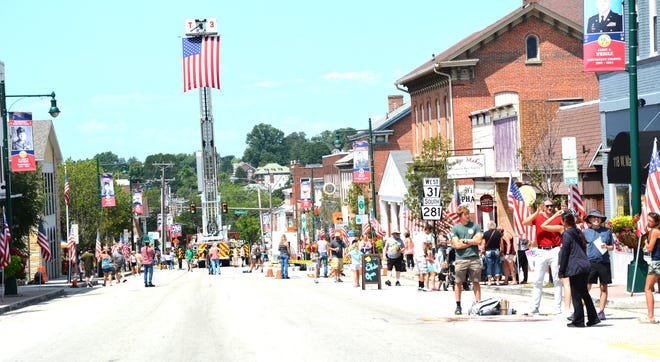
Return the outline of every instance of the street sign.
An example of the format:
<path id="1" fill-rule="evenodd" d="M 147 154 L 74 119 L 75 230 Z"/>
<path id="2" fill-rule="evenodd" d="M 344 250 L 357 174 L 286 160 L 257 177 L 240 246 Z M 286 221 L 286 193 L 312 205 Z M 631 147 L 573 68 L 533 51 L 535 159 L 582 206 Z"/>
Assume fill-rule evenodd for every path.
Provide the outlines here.
<path id="1" fill-rule="evenodd" d="M 355 220 L 356 224 L 360 225 L 363 224 L 363 219 L 361 214 L 357 214 L 355 218 Z"/>
<path id="2" fill-rule="evenodd" d="M 236 215 L 242 215 L 247 214 L 247 210 L 235 210 L 234 213 Z"/>
<path id="3" fill-rule="evenodd" d="M 362 195 L 358 195 L 358 214 L 365 214 L 365 207 L 364 196 Z"/>
<path id="4" fill-rule="evenodd" d="M 422 220 L 441 220 L 441 214 L 442 210 L 441 201 L 441 184 L 439 178 L 423 178 L 423 191 L 424 193 L 421 207 L 422 211 Z"/>

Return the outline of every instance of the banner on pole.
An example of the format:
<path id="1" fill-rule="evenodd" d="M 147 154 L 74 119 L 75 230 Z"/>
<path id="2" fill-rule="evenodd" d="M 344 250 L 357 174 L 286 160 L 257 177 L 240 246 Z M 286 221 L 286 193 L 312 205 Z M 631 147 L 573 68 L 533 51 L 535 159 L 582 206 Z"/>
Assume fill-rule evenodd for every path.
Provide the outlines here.
<path id="1" fill-rule="evenodd" d="M 371 182 L 371 176 L 369 166 L 369 145 L 367 141 L 362 140 L 353 142 L 353 183 L 367 183 Z"/>
<path id="2" fill-rule="evenodd" d="M 625 71 L 626 44 L 622 1 L 600 0 L 584 0 L 583 7 L 584 18 L 583 41 L 583 60 L 585 71 L 594 72 L 619 71 Z"/>
<path id="3" fill-rule="evenodd" d="M 116 205 L 113 180 L 112 173 L 102 173 L 100 179 L 102 189 L 101 191 L 102 203 L 102 207 L 113 207 Z"/>
<path id="4" fill-rule="evenodd" d="M 9 129 L 11 140 L 11 166 L 12 172 L 19 172 L 36 171 L 36 164 L 34 148 L 32 114 L 29 112 L 10 112 Z"/>

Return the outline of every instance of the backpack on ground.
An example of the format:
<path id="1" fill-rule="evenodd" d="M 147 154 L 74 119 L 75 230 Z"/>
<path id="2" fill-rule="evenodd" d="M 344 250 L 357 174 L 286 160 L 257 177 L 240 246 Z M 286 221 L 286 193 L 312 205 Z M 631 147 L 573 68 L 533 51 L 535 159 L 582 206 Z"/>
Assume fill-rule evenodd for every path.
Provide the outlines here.
<path id="1" fill-rule="evenodd" d="M 469 311 L 469 314 L 482 315 L 480 316 L 487 315 L 499 315 L 501 306 L 500 307 L 501 298 L 496 297 L 492 297 L 473 303 Z"/>

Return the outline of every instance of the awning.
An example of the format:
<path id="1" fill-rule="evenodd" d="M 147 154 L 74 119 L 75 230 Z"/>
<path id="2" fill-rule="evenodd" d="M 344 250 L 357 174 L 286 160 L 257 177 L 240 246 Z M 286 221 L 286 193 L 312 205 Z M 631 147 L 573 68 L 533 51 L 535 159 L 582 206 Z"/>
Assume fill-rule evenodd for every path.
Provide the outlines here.
<path id="1" fill-rule="evenodd" d="M 608 158 L 607 172 L 608 182 L 614 184 L 631 184 L 631 177 L 630 140 L 630 136 L 629 132 L 620 132 L 614 139 Z M 640 185 L 640 187 L 645 184 L 648 173 L 648 167 L 653 147 L 653 142 L 654 138 L 660 138 L 660 131 L 647 131 L 643 132 L 639 132 Z"/>

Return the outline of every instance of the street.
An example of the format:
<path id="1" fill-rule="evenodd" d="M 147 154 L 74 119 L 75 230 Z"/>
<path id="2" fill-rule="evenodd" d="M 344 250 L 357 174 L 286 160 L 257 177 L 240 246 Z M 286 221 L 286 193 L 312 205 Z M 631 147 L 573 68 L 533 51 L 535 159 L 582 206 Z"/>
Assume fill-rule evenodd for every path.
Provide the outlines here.
<path id="1" fill-rule="evenodd" d="M 466 315 L 474 296 L 471 291 L 463 293 L 464 316 L 454 316 L 453 292 L 418 292 L 413 281 L 403 279 L 401 287 L 367 286 L 367 290 L 353 287 L 350 274 L 340 284 L 322 277 L 317 285 L 301 271 L 291 272 L 289 280 L 266 278 L 264 273 L 242 273 L 240 268 L 223 268 L 221 276 L 209 276 L 205 269 L 195 269 L 193 273 L 177 270 L 156 270 L 154 276 L 155 288 L 144 288 L 141 277 L 128 276 L 128 282 L 110 287 L 78 290 L 63 297 L 0 315 L 0 338 L 3 344 L 0 360 L 15 361 L 116 361 L 158 360 L 169 361 L 276 361 L 293 360 L 312 361 L 496 360 L 656 360 L 660 357 L 659 326 L 641 324 L 635 319 L 641 315 L 637 311 L 609 310 L 609 318 L 596 328 L 568 329 L 564 318 L 556 316 L 525 316 L 521 315 L 482 317 Z M 510 301 L 512 307 L 522 312 L 528 305 L 529 297 L 500 295 Z M 483 287 L 483 298 L 494 295 Z M 546 298 L 541 306 L 550 304 Z"/>

